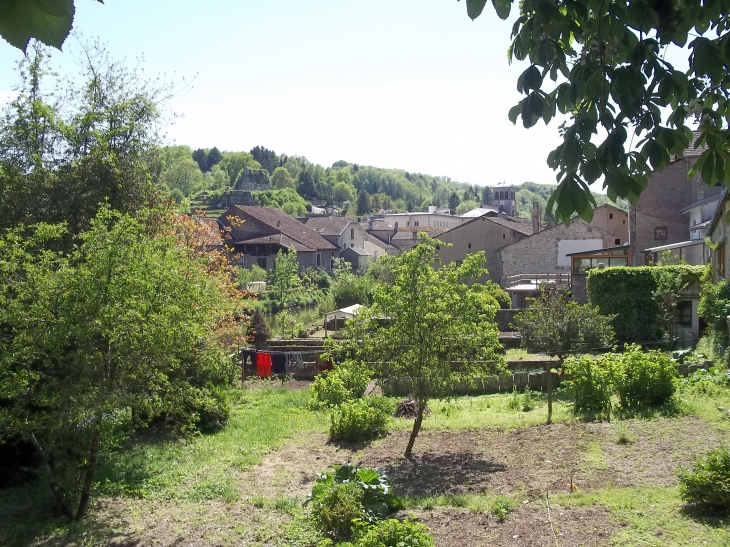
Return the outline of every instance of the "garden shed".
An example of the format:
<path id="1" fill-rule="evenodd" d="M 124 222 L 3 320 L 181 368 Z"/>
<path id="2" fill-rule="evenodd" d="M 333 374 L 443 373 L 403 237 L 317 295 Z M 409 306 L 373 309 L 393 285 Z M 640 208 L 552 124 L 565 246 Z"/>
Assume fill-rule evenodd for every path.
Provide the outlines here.
<path id="1" fill-rule="evenodd" d="M 343 326 L 347 320 L 352 318 L 357 315 L 362 307 L 360 304 L 356 304 L 327 313 L 324 316 L 324 320 L 325 338 L 329 329 L 335 331 Z"/>

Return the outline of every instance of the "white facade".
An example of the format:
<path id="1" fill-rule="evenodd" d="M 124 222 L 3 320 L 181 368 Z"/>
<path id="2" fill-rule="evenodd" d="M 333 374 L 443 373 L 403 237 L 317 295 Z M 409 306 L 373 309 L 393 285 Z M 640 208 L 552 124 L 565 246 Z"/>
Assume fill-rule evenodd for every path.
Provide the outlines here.
<path id="1" fill-rule="evenodd" d="M 384 215 L 383 220 L 393 225 L 397 222 L 400 229 L 412 229 L 418 231 L 418 228 L 425 229 L 437 229 L 446 230 L 454 228 L 468 222 L 472 218 L 458 216 L 447 214 L 418 212 L 414 213 L 401 213 Z"/>

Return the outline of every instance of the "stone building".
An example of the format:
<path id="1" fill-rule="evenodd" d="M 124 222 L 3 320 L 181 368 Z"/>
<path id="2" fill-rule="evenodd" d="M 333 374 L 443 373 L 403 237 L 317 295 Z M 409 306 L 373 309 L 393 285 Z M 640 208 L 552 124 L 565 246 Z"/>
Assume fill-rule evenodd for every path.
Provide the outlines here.
<path id="1" fill-rule="evenodd" d="M 451 247 L 444 245 L 440 246 L 438 251 L 443 264 L 463 261 L 465 255 L 484 250 L 486 259 L 486 267 L 489 272 L 488 278 L 495 283 L 501 284 L 502 276 L 502 264 L 500 254 L 498 249 L 527 237 L 533 233 L 532 225 L 512 217 L 506 218 L 485 215 L 471 220 L 462 225 L 447 231 L 435 237 L 438 241 L 451 244 Z"/>
<path id="2" fill-rule="evenodd" d="M 623 245 L 628 242 L 629 236 L 628 213 L 610 204 L 605 204 L 598 207 L 594 210 L 594 216 L 589 225 L 600 229 L 609 234 L 613 237 L 612 245 L 616 246 Z"/>

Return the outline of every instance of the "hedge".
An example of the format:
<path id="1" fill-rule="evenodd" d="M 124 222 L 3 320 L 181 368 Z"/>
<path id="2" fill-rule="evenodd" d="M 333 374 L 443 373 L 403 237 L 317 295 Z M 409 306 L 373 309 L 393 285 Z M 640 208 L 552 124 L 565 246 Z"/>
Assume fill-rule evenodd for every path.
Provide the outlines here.
<path id="1" fill-rule="evenodd" d="M 661 320 L 661 312 L 653 294 L 657 287 L 657 279 L 662 275 L 675 275 L 681 277 L 690 284 L 699 281 L 706 269 L 702 266 L 677 265 L 671 266 L 618 267 L 590 269 L 587 279 L 587 288 L 590 302 L 597 306 L 602 314 L 618 314 L 613 323 L 617 338 L 620 342 L 644 342 L 662 339 L 664 332 Z"/>

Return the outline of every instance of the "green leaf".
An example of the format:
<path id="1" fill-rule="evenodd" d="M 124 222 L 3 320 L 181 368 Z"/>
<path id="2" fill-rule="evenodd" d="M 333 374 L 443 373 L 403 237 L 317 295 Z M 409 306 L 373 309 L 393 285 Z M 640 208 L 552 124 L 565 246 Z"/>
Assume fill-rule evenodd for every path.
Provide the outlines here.
<path id="1" fill-rule="evenodd" d="M 508 19 L 511 9 L 511 0 L 492 0 L 495 10 L 498 16 L 503 20 Z"/>
<path id="2" fill-rule="evenodd" d="M 714 160 L 715 160 L 714 155 L 712 151 L 708 151 L 709 153 L 707 159 L 704 163 L 701 170 L 701 175 L 702 179 L 706 184 L 711 185 L 715 165 Z"/>
<path id="3" fill-rule="evenodd" d="M 520 101 L 517 105 L 513 106 L 509 111 L 508 116 L 509 120 L 514 124 L 516 124 L 518 117 L 519 117 L 523 107 L 522 105 L 523 101 Z"/>
<path id="4" fill-rule="evenodd" d="M 486 4 L 486 0 L 466 0 L 467 9 L 467 13 L 469 17 L 473 20 L 480 16 Z"/>
<path id="5" fill-rule="evenodd" d="M 48 45 L 60 49 L 71 29 L 75 10 L 73 0 L 0 0 L 0 35 L 10 44 L 24 51 L 32 37 Z"/>

